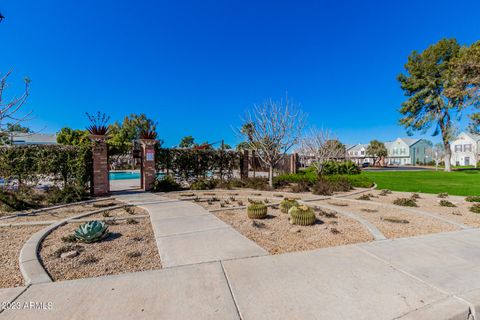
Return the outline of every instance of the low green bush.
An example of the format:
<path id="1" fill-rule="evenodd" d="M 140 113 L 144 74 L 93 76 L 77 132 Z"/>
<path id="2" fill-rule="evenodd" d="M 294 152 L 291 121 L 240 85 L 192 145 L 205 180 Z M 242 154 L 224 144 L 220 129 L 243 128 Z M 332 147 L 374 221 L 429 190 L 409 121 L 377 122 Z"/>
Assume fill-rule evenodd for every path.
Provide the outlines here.
<path id="1" fill-rule="evenodd" d="M 354 162 L 350 161 L 345 161 L 341 162 L 335 161 L 329 161 L 324 164 L 323 169 L 321 173 L 325 175 L 353 175 L 360 174 L 361 172 L 360 168 Z"/>
<path id="2" fill-rule="evenodd" d="M 198 179 L 191 184 L 190 187 L 191 190 L 209 190 L 214 189 L 217 185 L 217 181 L 213 179 Z"/>
<path id="3" fill-rule="evenodd" d="M 480 196 L 469 196 L 464 199 L 468 202 L 480 202 Z"/>
<path id="4" fill-rule="evenodd" d="M 181 190 L 181 186 L 176 182 L 174 178 L 168 175 L 162 178 L 158 178 L 154 181 L 153 186 L 153 191 L 160 192 L 168 192 Z"/>
<path id="5" fill-rule="evenodd" d="M 415 200 L 411 198 L 398 198 L 393 201 L 393 204 L 401 206 L 412 207 L 416 207 L 418 206 Z"/>
<path id="6" fill-rule="evenodd" d="M 480 203 L 475 203 L 477 204 L 473 204 L 470 208 L 470 211 L 475 213 L 479 213 L 480 215 Z"/>
<path id="7" fill-rule="evenodd" d="M 446 207 L 456 207 L 456 205 L 449 201 L 444 199 L 442 199 L 439 204 L 441 205 L 439 206 Z"/>
<path id="8" fill-rule="evenodd" d="M 83 187 L 68 186 L 62 189 L 54 186 L 47 191 L 47 202 L 50 204 L 63 204 L 77 202 L 86 199 L 88 195 Z"/>

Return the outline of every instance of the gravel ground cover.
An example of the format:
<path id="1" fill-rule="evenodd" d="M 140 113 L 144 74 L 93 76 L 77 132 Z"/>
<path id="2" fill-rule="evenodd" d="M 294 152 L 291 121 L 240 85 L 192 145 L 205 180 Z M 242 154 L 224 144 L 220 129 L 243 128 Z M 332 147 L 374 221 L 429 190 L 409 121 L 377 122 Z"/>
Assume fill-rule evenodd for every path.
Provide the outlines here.
<path id="1" fill-rule="evenodd" d="M 1 246 L 0 255 L 0 288 L 14 287 L 23 285 L 24 283 L 18 263 L 20 251 L 24 244 L 30 237 L 32 235 L 46 226 L 23 226 L 21 227 L 8 227 L 0 228 L 0 248 Z"/>
<path id="2" fill-rule="evenodd" d="M 60 220 L 83 213 L 98 210 L 103 208 L 107 208 L 106 205 L 110 205 L 112 206 L 121 204 L 121 202 L 111 199 L 106 200 L 93 203 L 74 205 L 62 208 L 41 212 L 36 215 L 32 215 L 15 217 L 7 219 L 0 220 L 0 223 L 16 223 L 20 222 L 41 221 L 47 221 Z"/>
<path id="3" fill-rule="evenodd" d="M 213 213 L 219 218 L 229 224 L 243 235 L 252 240 L 267 250 L 272 254 L 279 254 L 289 252 L 309 250 L 362 242 L 372 241 L 374 239 L 367 230 L 360 224 L 354 220 L 345 217 L 338 214 L 317 210 L 316 214 L 317 218 L 317 224 L 310 226 L 295 226 L 290 224 L 288 215 L 275 208 L 269 208 L 269 214 L 267 218 L 260 220 L 252 220 L 247 218 L 245 209 L 220 211 Z"/>
<path id="4" fill-rule="evenodd" d="M 76 242 L 71 243 L 62 241 L 62 237 L 71 235 L 78 226 L 77 222 L 68 224 L 55 230 L 43 240 L 41 247 L 40 254 L 43 265 L 54 281 L 58 281 L 132 272 L 157 269 L 161 269 L 161 263 L 152 228 L 149 219 L 137 219 L 135 224 L 130 221 L 121 221 L 109 226 L 110 235 L 106 238 L 99 242 L 89 244 Z M 62 258 L 60 253 L 77 251 L 78 255 Z"/>
<path id="5" fill-rule="evenodd" d="M 337 199 L 331 203 L 342 204 L 346 204 L 349 206 L 338 206 L 343 210 L 352 212 L 364 218 L 373 224 L 388 238 L 396 238 L 416 236 L 426 234 L 450 231 L 458 230 L 458 228 L 448 223 L 424 216 L 402 210 L 402 207 L 397 208 L 387 208 L 375 205 L 366 200 L 362 203 L 352 202 Z"/>
<path id="6" fill-rule="evenodd" d="M 86 217 L 87 218 L 93 220 L 97 219 L 112 218 L 135 217 L 135 215 L 147 215 L 148 213 L 147 211 L 141 208 L 132 206 L 131 207 L 127 207 L 109 210 L 104 212 L 91 215 Z"/>
<path id="7" fill-rule="evenodd" d="M 459 196 L 448 196 L 444 198 L 441 198 L 434 194 L 419 193 L 419 197 L 416 201 L 417 205 L 416 209 L 441 216 L 454 221 L 475 227 L 480 227 L 480 214 L 474 213 L 469 210 L 474 203 L 465 201 L 465 197 Z M 400 198 L 409 198 L 414 194 L 409 192 L 393 192 L 384 196 L 380 195 L 382 191 L 376 190 L 374 191 L 364 193 L 373 195 L 376 197 L 371 198 L 371 201 L 376 202 L 392 204 L 395 199 Z M 449 207 L 441 206 L 440 203 L 443 199 L 455 205 L 455 207 Z M 353 196 L 348 198 L 354 199 L 357 197 Z"/>

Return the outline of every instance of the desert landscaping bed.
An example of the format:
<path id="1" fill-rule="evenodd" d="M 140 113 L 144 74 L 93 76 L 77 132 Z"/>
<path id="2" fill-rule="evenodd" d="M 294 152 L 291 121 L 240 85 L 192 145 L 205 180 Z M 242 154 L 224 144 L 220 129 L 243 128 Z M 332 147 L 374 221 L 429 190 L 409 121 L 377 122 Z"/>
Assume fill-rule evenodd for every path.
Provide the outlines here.
<path id="1" fill-rule="evenodd" d="M 0 288 L 14 287 L 23 285 L 24 281 L 19 268 L 19 256 L 21 249 L 26 241 L 35 233 L 46 226 L 23 226 L 21 227 L 8 227 L 0 228 L 0 248 L 1 246 L 0 255 Z"/>
<path id="2" fill-rule="evenodd" d="M 136 215 L 148 215 L 147 211 L 141 208 L 134 206 L 126 206 L 126 207 L 108 210 L 108 208 L 103 212 L 94 214 L 87 217 L 87 218 L 92 220 L 110 218 L 135 218 Z"/>
<path id="3" fill-rule="evenodd" d="M 110 235 L 99 242 L 92 243 L 72 242 L 64 242 L 62 238 L 73 234 L 79 224 L 71 223 L 58 228 L 45 238 L 41 245 L 40 255 L 43 265 L 54 281 L 68 280 L 148 270 L 161 269 L 160 258 L 149 219 L 136 219 L 134 223 L 130 219 L 117 222 L 109 225 Z M 65 257 L 61 257 L 63 253 L 73 253 Z"/>
<path id="4" fill-rule="evenodd" d="M 366 200 L 362 203 L 353 202 L 336 199 L 331 201 L 325 202 L 330 205 L 337 206 L 342 209 L 356 214 L 364 218 L 374 225 L 388 238 L 396 238 L 416 236 L 426 234 L 459 230 L 456 226 L 450 224 L 436 219 L 405 211 L 401 207 L 397 208 L 387 208 L 370 203 Z M 317 202 L 320 204 L 323 202 Z"/>
<path id="5" fill-rule="evenodd" d="M 31 222 L 38 221 L 49 221 L 60 220 L 80 214 L 92 211 L 98 210 L 112 206 L 119 205 L 123 203 L 113 199 L 105 199 L 107 200 L 91 203 L 87 203 L 69 206 L 61 208 L 46 211 L 33 215 L 24 215 L 0 220 L 0 223 L 4 224 L 9 223 Z"/>
<path id="6" fill-rule="evenodd" d="M 434 194 L 428 194 L 420 193 L 418 198 L 416 200 L 417 207 L 413 208 L 430 213 L 435 214 L 453 221 L 475 227 L 480 227 L 480 214 L 475 213 L 470 211 L 470 207 L 475 203 L 465 201 L 465 197 L 457 196 L 446 196 L 441 198 Z M 380 190 L 374 190 L 374 191 L 364 193 L 367 194 L 373 194 L 371 201 L 389 204 L 393 204 L 394 199 L 403 198 L 411 198 L 414 193 L 404 192 L 393 192 L 382 196 Z M 452 203 L 456 207 L 451 207 L 441 206 L 440 203 L 443 200 Z M 348 198 L 354 199 L 358 197 L 353 196 Z"/>
<path id="7" fill-rule="evenodd" d="M 317 220 L 316 224 L 311 226 L 299 226 L 291 225 L 289 221 L 289 215 L 275 208 L 269 208 L 267 218 L 259 220 L 252 220 L 247 217 L 245 209 L 218 211 L 213 214 L 230 225 L 246 237 L 254 241 L 272 254 L 279 254 L 289 252 L 308 250 L 362 242 L 372 241 L 373 237 L 361 224 L 356 221 L 337 214 L 326 214 L 322 211 L 316 211 Z"/>

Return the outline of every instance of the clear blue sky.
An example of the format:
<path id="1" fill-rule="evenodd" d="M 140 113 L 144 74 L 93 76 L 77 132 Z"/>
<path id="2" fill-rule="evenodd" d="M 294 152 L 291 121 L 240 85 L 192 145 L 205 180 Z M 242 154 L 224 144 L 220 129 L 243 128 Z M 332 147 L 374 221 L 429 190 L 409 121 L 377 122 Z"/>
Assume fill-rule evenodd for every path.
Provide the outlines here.
<path id="1" fill-rule="evenodd" d="M 479 1 L 313 1 L 133 1 L 115 0 L 53 1 L 13 0 L 0 2 L 0 11 L 6 18 L 0 25 L 0 74 L 13 67 L 9 93 L 20 92 L 23 75 L 31 78 L 31 95 L 26 108 L 33 110 L 36 118 L 30 123 L 36 130 L 46 127 L 45 132 L 54 132 L 65 126 L 84 128 L 87 122 L 83 112 L 105 111 L 115 119 L 121 119 L 125 114 L 143 112 L 159 122 L 159 133 L 167 146 L 176 144 L 183 135 L 192 135 L 200 141 L 215 141 L 223 138 L 233 145 L 238 140 L 232 129 L 240 124 L 240 117 L 245 110 L 269 97 L 280 98 L 287 92 L 309 115 L 309 124 L 332 128 L 344 143 L 368 142 L 372 138 L 388 140 L 405 135 L 405 130 L 397 125 L 399 108 L 403 96 L 396 79 L 412 49 L 420 50 L 444 37 L 455 37 L 464 45 L 480 39 Z"/>

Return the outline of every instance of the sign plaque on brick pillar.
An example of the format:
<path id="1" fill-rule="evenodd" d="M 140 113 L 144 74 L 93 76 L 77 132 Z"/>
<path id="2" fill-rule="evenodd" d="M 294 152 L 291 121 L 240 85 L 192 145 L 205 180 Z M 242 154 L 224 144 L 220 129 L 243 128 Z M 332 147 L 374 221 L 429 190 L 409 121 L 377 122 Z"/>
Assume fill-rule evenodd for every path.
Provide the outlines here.
<path id="1" fill-rule="evenodd" d="M 142 160 L 141 181 L 141 186 L 144 191 L 148 191 L 152 189 L 154 182 L 156 178 L 155 159 L 155 145 L 157 141 L 154 139 L 141 139 L 143 162 Z"/>
<path id="2" fill-rule="evenodd" d="M 108 149 L 105 135 L 90 135 L 90 139 L 93 143 L 92 149 L 93 165 L 93 170 L 92 189 L 93 196 L 101 196 L 105 195 L 109 193 L 109 178 L 108 155 Z"/>

